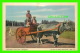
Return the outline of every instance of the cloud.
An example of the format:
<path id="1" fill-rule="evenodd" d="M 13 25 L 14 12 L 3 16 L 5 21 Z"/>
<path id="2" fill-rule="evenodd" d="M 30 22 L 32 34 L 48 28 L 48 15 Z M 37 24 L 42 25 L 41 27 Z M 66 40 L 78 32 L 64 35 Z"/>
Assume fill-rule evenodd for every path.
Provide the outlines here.
<path id="1" fill-rule="evenodd" d="M 39 9 L 37 10 L 31 10 L 31 12 L 42 12 L 49 11 L 53 11 L 53 9 Z M 28 11 L 23 11 L 21 12 L 15 12 L 18 13 L 26 13 Z"/>
<path id="2" fill-rule="evenodd" d="M 32 17 L 35 16 L 37 18 L 48 18 L 48 16 L 61 16 L 59 15 L 32 15 Z M 15 16 L 8 16 L 6 17 L 15 18 L 26 18 L 26 15 L 19 15 Z"/>
<path id="3" fill-rule="evenodd" d="M 60 9 L 55 9 L 57 10 L 51 9 L 43 9 L 31 10 L 31 13 L 38 12 L 49 12 L 47 11 L 52 12 L 56 12 L 63 11 L 71 9 L 72 8 L 62 8 Z M 21 12 L 15 12 L 18 13 L 26 13 L 28 11 L 23 11 Z"/>
<path id="4" fill-rule="evenodd" d="M 49 11 L 53 11 L 53 9 L 40 9 L 31 11 L 32 12 L 40 12 Z"/>
<path id="5" fill-rule="evenodd" d="M 15 16 L 8 16 L 6 17 L 18 18 L 26 18 L 26 15 L 19 15 Z M 49 16 L 45 15 L 44 16 L 42 15 L 34 15 L 31 17 L 35 16 L 37 18 L 47 18 Z"/>
<path id="6" fill-rule="evenodd" d="M 60 9 L 55 10 L 52 12 L 56 12 L 63 11 L 71 9 L 72 8 L 62 8 Z"/>
<path id="7" fill-rule="evenodd" d="M 63 11 L 71 9 L 72 8 L 62 8 L 60 9 L 55 9 L 57 10 L 49 9 L 43 9 L 33 10 L 30 12 L 38 12 L 36 13 L 40 12 L 44 12 L 45 13 L 47 11 L 56 12 Z M 47 15 L 34 15 L 34 14 L 31 16 L 36 16 L 38 18 L 47 18 L 49 16 Z M 22 18 L 20 17 L 25 18 L 26 18 L 26 15 L 18 15 L 16 16 L 9 16 L 7 17 L 11 17 Z M 26 11 L 22 11 L 24 12 L 15 12 L 18 13 L 26 13 Z M 58 15 L 54 15 L 52 16 L 56 16 Z"/>
<path id="8" fill-rule="evenodd" d="M 26 13 L 28 11 L 23 11 L 21 12 L 14 12 L 17 13 Z"/>
<path id="9" fill-rule="evenodd" d="M 7 16 L 10 17 L 21 18 L 23 18 L 27 16 L 25 15 L 18 15 L 16 16 Z"/>
<path id="10" fill-rule="evenodd" d="M 49 16 L 45 15 L 44 16 L 42 15 L 32 15 L 37 17 L 35 18 L 47 18 Z"/>

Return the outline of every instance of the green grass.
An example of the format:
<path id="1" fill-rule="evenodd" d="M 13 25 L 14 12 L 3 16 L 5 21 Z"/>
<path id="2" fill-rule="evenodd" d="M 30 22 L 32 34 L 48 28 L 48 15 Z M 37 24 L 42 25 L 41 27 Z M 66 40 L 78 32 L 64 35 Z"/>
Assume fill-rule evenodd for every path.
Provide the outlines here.
<path id="1" fill-rule="evenodd" d="M 60 37 L 69 39 L 73 39 L 74 41 L 75 37 L 75 31 L 67 31 L 63 32 L 60 36 Z"/>

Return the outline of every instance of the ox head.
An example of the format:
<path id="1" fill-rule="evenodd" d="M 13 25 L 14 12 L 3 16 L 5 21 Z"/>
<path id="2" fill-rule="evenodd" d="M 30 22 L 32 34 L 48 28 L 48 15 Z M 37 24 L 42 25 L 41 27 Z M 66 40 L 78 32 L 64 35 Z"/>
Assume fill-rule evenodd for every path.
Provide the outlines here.
<path id="1" fill-rule="evenodd" d="M 60 27 L 60 30 L 63 31 L 70 30 L 71 27 L 69 26 L 68 22 L 63 22 Z"/>

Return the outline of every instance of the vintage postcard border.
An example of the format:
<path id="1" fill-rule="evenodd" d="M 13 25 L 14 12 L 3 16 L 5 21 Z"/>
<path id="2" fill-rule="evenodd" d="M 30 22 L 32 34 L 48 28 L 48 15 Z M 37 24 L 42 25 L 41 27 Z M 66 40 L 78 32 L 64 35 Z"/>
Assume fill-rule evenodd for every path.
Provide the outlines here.
<path id="1" fill-rule="evenodd" d="M 63 3 L 57 3 L 59 4 L 55 3 L 53 4 L 55 5 L 59 5 L 57 4 L 62 5 L 74 5 L 75 7 L 75 23 L 76 21 L 75 26 L 75 40 L 76 38 L 75 43 L 75 48 L 59 48 L 61 49 L 57 48 L 6 48 L 6 44 L 5 39 L 6 35 L 5 37 L 6 27 L 5 23 L 6 25 L 5 19 L 6 21 L 6 6 L 9 5 L 15 6 L 16 5 L 21 6 L 22 5 L 23 6 L 27 4 L 25 3 L 3 3 L 3 50 L 47 50 L 45 51 L 50 50 L 69 50 L 67 51 L 72 50 L 77 50 L 78 48 L 77 49 L 78 45 L 78 42 L 77 44 L 78 38 L 77 30 L 78 32 L 77 24 L 77 20 L 78 22 L 77 17 L 78 19 L 77 15 L 77 11 L 78 13 L 77 8 L 77 3 L 65 3 L 67 4 Z M 32 3 L 34 4 L 33 1 Z M 31 3 L 31 2 L 30 1 L 30 3 Z M 41 3 L 41 2 L 40 1 L 40 3 Z"/>

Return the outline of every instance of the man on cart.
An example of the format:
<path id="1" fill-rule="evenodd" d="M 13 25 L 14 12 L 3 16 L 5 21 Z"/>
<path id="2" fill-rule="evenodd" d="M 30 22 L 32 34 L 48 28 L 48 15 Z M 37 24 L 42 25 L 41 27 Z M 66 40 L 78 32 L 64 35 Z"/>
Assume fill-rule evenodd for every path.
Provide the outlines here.
<path id="1" fill-rule="evenodd" d="M 26 24 L 27 28 L 29 26 L 36 26 L 37 23 L 35 15 L 32 19 L 31 13 L 30 15 L 30 10 L 28 10 L 26 16 L 27 17 Z"/>
<path id="2" fill-rule="evenodd" d="M 32 19 L 32 25 L 34 26 L 35 25 L 36 27 L 37 23 L 35 15 Z"/>
<path id="3" fill-rule="evenodd" d="M 31 19 L 32 17 L 30 13 L 30 10 L 28 10 L 26 15 L 27 19 L 26 22 L 26 26 L 30 26 L 31 24 Z"/>

